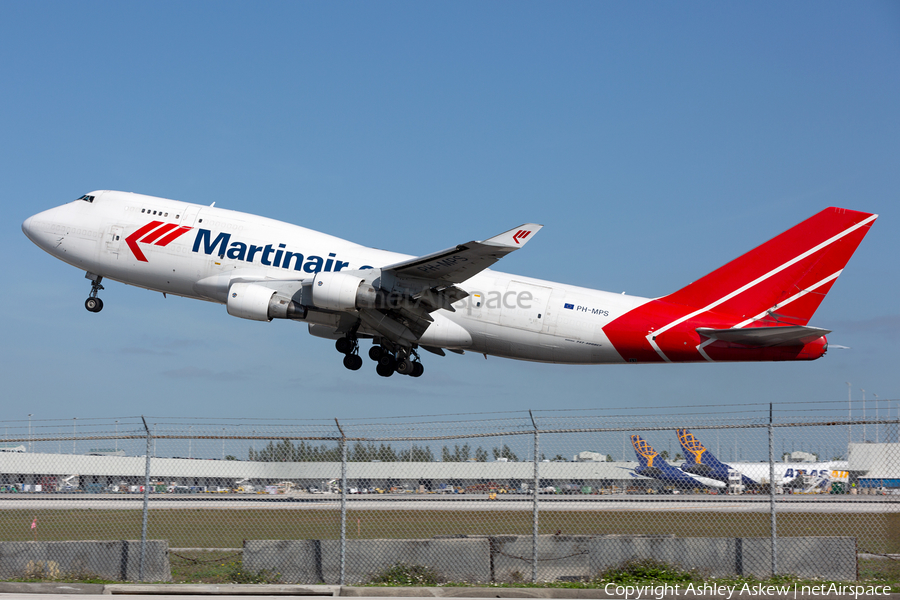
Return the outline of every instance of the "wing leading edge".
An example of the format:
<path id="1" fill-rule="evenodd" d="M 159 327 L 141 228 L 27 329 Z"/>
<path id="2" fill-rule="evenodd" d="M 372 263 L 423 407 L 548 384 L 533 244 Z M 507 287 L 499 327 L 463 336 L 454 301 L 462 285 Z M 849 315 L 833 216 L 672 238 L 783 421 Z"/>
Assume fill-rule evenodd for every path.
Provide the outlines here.
<path id="1" fill-rule="evenodd" d="M 400 277 L 410 277 L 441 281 L 451 284 L 461 283 L 489 267 L 508 254 L 524 246 L 543 226 L 538 224 L 528 223 L 483 241 L 473 241 L 431 254 L 382 267 L 382 272 L 391 272 Z"/>

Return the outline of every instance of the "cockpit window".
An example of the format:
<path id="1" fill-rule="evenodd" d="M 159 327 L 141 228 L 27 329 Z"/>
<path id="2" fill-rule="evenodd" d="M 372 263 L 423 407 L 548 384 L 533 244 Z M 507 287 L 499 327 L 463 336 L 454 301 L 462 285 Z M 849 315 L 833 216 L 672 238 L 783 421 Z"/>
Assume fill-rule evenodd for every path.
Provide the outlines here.
<path id="1" fill-rule="evenodd" d="M 94 196 L 90 195 L 84 195 L 77 199 L 82 200 L 91 203 L 94 201 Z"/>

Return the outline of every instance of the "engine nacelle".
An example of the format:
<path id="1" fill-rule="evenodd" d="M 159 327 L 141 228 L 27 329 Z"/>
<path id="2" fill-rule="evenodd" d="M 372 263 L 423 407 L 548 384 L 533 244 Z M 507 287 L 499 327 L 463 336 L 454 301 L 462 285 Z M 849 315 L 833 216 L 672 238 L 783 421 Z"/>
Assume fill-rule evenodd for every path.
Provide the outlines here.
<path id="1" fill-rule="evenodd" d="M 368 307 L 374 304 L 377 294 L 376 290 L 361 277 L 347 273 L 335 272 L 318 272 L 315 277 L 312 287 L 312 299 L 315 306 L 322 309 L 340 311 L 353 311 L 363 307 Z"/>
<path id="2" fill-rule="evenodd" d="M 270 321 L 274 318 L 302 319 L 306 317 L 307 312 L 305 307 L 284 296 L 278 295 L 276 290 L 254 283 L 247 283 L 235 282 L 229 288 L 227 302 L 227 310 L 230 315 L 246 319 L 261 321 Z"/>

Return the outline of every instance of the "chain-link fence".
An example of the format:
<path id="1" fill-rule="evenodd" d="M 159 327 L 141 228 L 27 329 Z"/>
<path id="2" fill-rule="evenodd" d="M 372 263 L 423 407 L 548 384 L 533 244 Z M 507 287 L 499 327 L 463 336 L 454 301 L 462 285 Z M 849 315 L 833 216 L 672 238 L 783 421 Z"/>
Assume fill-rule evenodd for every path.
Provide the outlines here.
<path id="1" fill-rule="evenodd" d="M 393 419 L 313 421 L 223 420 L 219 423 L 157 417 L 0 421 L 0 578 L 88 573 L 112 580 L 171 581 L 174 560 L 235 564 L 235 580 L 356 585 L 403 579 L 424 583 L 583 580 L 633 561 L 656 561 L 709 576 L 788 574 L 832 580 L 853 580 L 881 567 L 880 557 L 900 553 L 900 444 L 896 401 L 884 401 L 876 418 L 858 419 L 843 403 L 694 407 L 663 415 L 657 408 L 614 411 L 547 411 Z"/>

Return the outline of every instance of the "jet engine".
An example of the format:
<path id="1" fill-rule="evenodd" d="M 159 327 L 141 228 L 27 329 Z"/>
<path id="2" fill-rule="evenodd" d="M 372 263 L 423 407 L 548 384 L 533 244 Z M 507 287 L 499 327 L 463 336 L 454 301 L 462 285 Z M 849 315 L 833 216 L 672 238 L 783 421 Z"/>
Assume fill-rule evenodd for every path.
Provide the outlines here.
<path id="1" fill-rule="evenodd" d="M 378 291 L 369 283 L 364 278 L 347 273 L 335 272 L 318 272 L 315 277 L 312 287 L 312 295 L 313 305 L 321 309 L 340 311 L 353 311 L 358 309 L 376 306 L 379 295 Z"/>
<path id="2" fill-rule="evenodd" d="M 227 310 L 230 315 L 246 319 L 261 321 L 270 321 L 274 318 L 283 318 L 299 320 L 305 319 L 307 312 L 306 307 L 295 302 L 289 298 L 278 294 L 276 290 L 256 283 L 249 283 L 237 282 L 230 285 L 227 300 Z"/>

